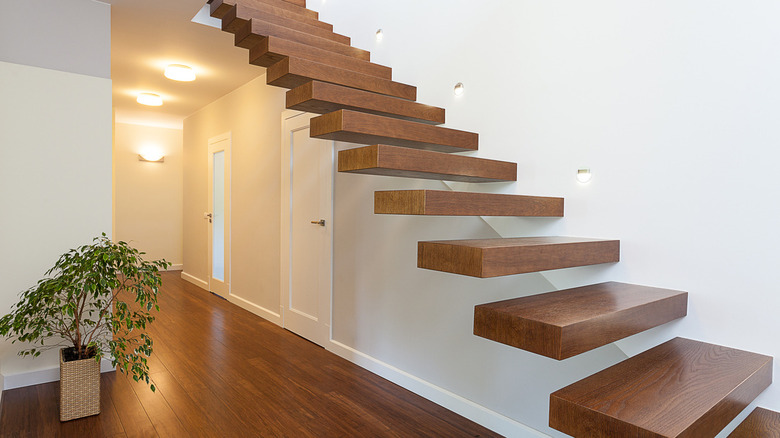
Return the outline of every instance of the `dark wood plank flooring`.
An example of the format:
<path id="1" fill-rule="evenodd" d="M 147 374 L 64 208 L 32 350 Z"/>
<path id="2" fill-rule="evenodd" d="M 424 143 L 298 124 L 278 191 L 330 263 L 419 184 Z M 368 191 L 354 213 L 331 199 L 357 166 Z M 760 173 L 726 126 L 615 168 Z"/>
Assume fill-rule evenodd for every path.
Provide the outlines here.
<path id="1" fill-rule="evenodd" d="M 4 391 L 0 408 L 0 437 L 11 437 L 495 437 L 499 435 L 369 372 L 269 322 L 181 280 L 178 272 L 164 273 L 159 317 L 149 331 L 154 340 L 154 353 L 150 360 L 152 379 L 157 387 L 157 393 L 117 372 L 102 374 L 102 406 L 100 415 L 63 423 L 58 422 L 58 382 Z"/>

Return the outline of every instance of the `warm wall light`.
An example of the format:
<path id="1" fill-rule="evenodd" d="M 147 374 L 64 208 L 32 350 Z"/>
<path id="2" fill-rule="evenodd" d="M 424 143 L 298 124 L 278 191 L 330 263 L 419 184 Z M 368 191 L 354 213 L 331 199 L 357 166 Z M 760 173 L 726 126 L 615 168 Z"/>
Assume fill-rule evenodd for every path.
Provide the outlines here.
<path id="1" fill-rule="evenodd" d="M 137 102 L 144 105 L 151 106 L 161 106 L 163 103 L 162 98 L 158 94 L 150 93 L 139 93 L 137 97 Z"/>
<path id="2" fill-rule="evenodd" d="M 161 163 L 164 162 L 164 157 L 163 155 L 159 153 L 149 152 L 145 152 L 143 153 L 138 155 L 139 162 L 140 161 L 153 162 L 157 162 Z"/>
<path id="3" fill-rule="evenodd" d="M 381 41 L 383 38 L 383 31 L 382 29 L 378 29 L 376 32 L 376 39 L 377 41 Z"/>
<path id="4" fill-rule="evenodd" d="M 457 96 L 459 96 L 463 94 L 465 89 L 464 84 L 459 82 L 459 83 L 456 84 L 454 88 L 454 94 Z"/>
<path id="5" fill-rule="evenodd" d="M 194 81 L 196 77 L 195 73 L 191 67 L 185 65 L 179 64 L 171 64 L 166 67 L 164 73 L 165 77 L 173 80 L 180 81 Z"/>
<path id="6" fill-rule="evenodd" d="M 577 174 L 577 180 L 581 183 L 587 183 L 591 180 L 592 176 L 591 170 L 586 168 L 582 168 L 584 169 L 578 169 Z"/>

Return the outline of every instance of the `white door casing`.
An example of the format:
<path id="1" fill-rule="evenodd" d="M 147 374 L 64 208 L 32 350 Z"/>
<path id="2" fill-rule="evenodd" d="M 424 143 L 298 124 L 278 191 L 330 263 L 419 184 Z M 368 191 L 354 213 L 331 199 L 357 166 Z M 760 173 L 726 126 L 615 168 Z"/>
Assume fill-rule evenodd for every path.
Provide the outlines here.
<path id="1" fill-rule="evenodd" d="M 309 121 L 314 115 L 290 111 L 285 111 L 282 116 L 282 142 L 281 271 L 281 302 L 282 326 L 291 331 L 320 345 L 324 345 L 330 338 L 332 279 L 333 218 L 334 142 L 309 138 Z"/>
<path id="2" fill-rule="evenodd" d="M 207 214 L 208 224 L 208 278 L 209 290 L 225 298 L 230 296 L 230 281 L 231 253 L 230 249 L 231 227 L 230 213 L 231 209 L 231 144 L 232 140 L 231 133 L 228 132 L 209 139 L 208 144 L 208 210 Z"/>

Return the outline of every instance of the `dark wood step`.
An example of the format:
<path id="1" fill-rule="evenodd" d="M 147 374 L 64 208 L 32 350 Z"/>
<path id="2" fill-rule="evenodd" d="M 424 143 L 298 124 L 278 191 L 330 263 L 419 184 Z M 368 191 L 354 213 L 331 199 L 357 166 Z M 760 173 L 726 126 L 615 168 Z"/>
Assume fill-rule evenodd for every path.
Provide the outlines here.
<path id="1" fill-rule="evenodd" d="M 406 100 L 341 86 L 317 81 L 311 81 L 287 92 L 287 108 L 320 114 L 324 114 L 340 110 L 346 110 L 362 112 L 430 124 L 442 124 L 445 120 L 445 110 L 443 109 Z"/>
<path id="2" fill-rule="evenodd" d="M 375 191 L 374 214 L 421 215 L 448 216 L 514 216 L 537 217 L 563 217 L 563 198 L 525 196 L 517 195 L 428 190 L 397 190 L 393 191 Z"/>
<path id="3" fill-rule="evenodd" d="M 517 167 L 515 163 L 464 156 L 384 145 L 374 145 L 339 151 L 338 158 L 338 171 L 342 172 L 411 178 L 443 180 L 475 183 L 484 182 L 516 181 Z"/>
<path id="4" fill-rule="evenodd" d="M 772 357 L 681 338 L 676 338 L 553 393 L 550 398 L 550 427 L 575 437 L 684 437 L 707 438 L 715 436 L 772 382 Z"/>
<path id="5" fill-rule="evenodd" d="M 306 8 L 306 0 L 284 0 L 286 1 L 293 4 Z"/>
<path id="6" fill-rule="evenodd" d="M 320 27 L 307 24 L 299 21 L 264 13 L 239 3 L 232 7 L 222 18 L 222 30 L 236 34 L 235 44 L 240 47 L 249 48 L 253 47 L 257 42 L 258 35 L 252 33 L 252 22 L 259 21 L 270 25 L 261 27 L 254 26 L 257 32 L 280 32 L 279 28 L 291 31 L 288 35 L 308 35 L 330 40 L 334 42 L 350 46 L 350 38 Z"/>
<path id="7" fill-rule="evenodd" d="M 619 262 L 619 241 L 568 237 L 527 237 L 525 238 L 509 238 L 418 242 L 418 267 L 428 269 L 476 277 L 485 278 L 615 262 Z"/>
<path id="8" fill-rule="evenodd" d="M 256 45 L 250 49 L 249 54 L 250 64 L 268 67 L 288 57 L 292 57 L 329 65 L 334 67 L 384 79 L 390 81 L 392 77 L 392 70 L 388 67 L 376 64 L 349 56 L 339 54 L 303 44 L 274 37 L 266 37 L 260 39 Z M 373 93 L 363 92 L 368 95 L 382 97 Z M 347 90 L 354 90 L 349 88 L 343 88 Z M 398 99 L 404 102 L 408 101 Z"/>
<path id="9" fill-rule="evenodd" d="M 223 27 L 223 30 L 235 33 L 235 45 L 241 47 L 250 49 L 261 42 L 263 37 L 272 36 L 308 45 L 339 54 L 352 57 L 366 61 L 370 61 L 370 53 L 367 51 L 349 46 L 349 45 L 313 35 L 293 29 L 256 19 L 244 22 L 243 26 Z M 239 20 L 235 20 L 230 23 L 234 23 Z M 222 21 L 224 26 L 226 21 Z"/>
<path id="10" fill-rule="evenodd" d="M 780 413 L 766 409 L 757 407 L 727 438 L 780 438 Z"/>
<path id="11" fill-rule="evenodd" d="M 260 4 L 273 8 L 277 10 L 284 11 L 288 14 L 294 14 L 314 20 L 317 20 L 321 15 L 315 11 L 291 4 L 283 0 L 242 0 L 243 3 L 256 9 L 262 9 Z M 221 0 L 213 0 L 207 3 L 211 3 L 211 16 L 215 18 L 222 18 L 229 8 L 233 7 L 235 2 L 226 3 Z"/>
<path id="12" fill-rule="evenodd" d="M 605 283 L 479 305 L 475 307 L 474 334 L 478 336 L 555 359 L 562 360 L 582 353 L 685 316 L 687 312 L 687 292 L 655 288 L 615 282 Z"/>
<path id="13" fill-rule="evenodd" d="M 320 63 L 292 57 L 287 57 L 267 68 L 267 84 L 292 89 L 311 81 L 316 80 L 401 98 L 413 101 L 416 100 L 416 87 L 403 84 Z"/>
<path id="14" fill-rule="evenodd" d="M 341 110 L 323 115 L 311 119 L 310 134 L 312 138 L 317 138 L 369 145 L 374 144 L 383 144 L 443 152 L 453 152 L 472 151 L 478 149 L 478 134 L 409 121 L 346 110 Z"/>
<path id="15" fill-rule="evenodd" d="M 334 30 L 332 25 L 321 21 L 308 15 L 304 15 L 275 7 L 260 0 L 241 0 L 243 4 L 263 13 L 267 16 L 272 16 L 295 20 L 301 23 L 322 28 L 330 31 Z M 222 18 L 232 7 L 236 5 L 236 0 L 213 0 L 211 3 L 211 17 L 223 19 Z M 271 18 L 265 21 L 272 21 Z"/>

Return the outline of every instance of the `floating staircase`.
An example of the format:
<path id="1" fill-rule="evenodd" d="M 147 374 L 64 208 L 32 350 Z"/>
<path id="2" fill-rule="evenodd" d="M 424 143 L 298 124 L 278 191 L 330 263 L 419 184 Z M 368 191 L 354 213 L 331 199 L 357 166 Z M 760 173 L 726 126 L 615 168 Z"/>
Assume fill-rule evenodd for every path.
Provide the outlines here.
<path id="1" fill-rule="evenodd" d="M 370 62 L 370 52 L 351 46 L 349 37 L 335 33 L 332 25 L 319 21 L 317 12 L 306 9 L 306 0 L 210 0 L 211 16 L 222 20 L 222 29 L 235 35 L 235 45 L 249 50 L 249 63 L 267 68 L 267 84 L 287 88 L 286 108 L 320 114 L 311 120 L 310 136 L 364 145 L 338 153 L 338 171 L 346 173 L 478 183 L 516 181 L 518 164 L 450 153 L 478 150 L 479 134 L 445 127 L 445 109 L 416 102 L 417 88 L 393 81 L 391 68 Z M 555 392 L 550 399 L 550 426 L 575 437 L 713 437 L 771 383 L 772 358 L 725 347 L 677 338 Z M 619 283 L 605 283 L 475 306 L 474 335 L 560 361 L 687 315 L 687 293 Z M 615 262 L 620 260 L 620 241 L 563 237 L 528 237 L 480 240 L 430 241 L 418 243 L 418 268 L 484 278 Z M 375 192 L 375 213 L 402 215 L 563 217 L 563 198 L 426 190 L 397 190 Z M 733 437 L 778 437 L 778 414 L 758 409 L 734 432 Z"/>

